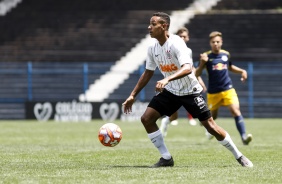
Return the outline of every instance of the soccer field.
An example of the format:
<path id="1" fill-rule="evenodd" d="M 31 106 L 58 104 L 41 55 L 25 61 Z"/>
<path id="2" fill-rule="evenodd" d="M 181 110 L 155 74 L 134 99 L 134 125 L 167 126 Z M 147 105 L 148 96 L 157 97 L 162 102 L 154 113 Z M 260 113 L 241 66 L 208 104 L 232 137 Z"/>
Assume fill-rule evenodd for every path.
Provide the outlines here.
<path id="1" fill-rule="evenodd" d="M 95 120 L 89 123 L 65 123 L 26 121 L 0 121 L 0 160 L 1 164 L 0 183 L 93 183 L 97 184 L 102 183 L 150 184 L 179 183 L 245 183 L 252 183 L 256 184 L 265 183 L 269 184 L 276 183 L 282 183 L 282 119 L 246 119 L 247 130 L 252 133 L 254 139 L 249 146 L 244 146 L 236 129 L 233 119 L 217 119 L 217 123 L 227 130 L 240 150 L 253 162 L 255 168 L 242 168 L 230 153 L 214 139 L 206 140 L 204 128 L 200 126 L 191 126 L 186 119 L 180 119 L 178 126 L 170 126 L 165 141 L 175 160 L 175 166 L 171 168 L 147 168 L 159 160 L 160 154 L 148 138 L 142 125 L 138 122 L 124 122 L 116 121 L 123 131 L 123 138 L 118 146 L 112 148 L 104 147 L 98 140 L 98 129 L 105 123 L 101 120 Z"/>

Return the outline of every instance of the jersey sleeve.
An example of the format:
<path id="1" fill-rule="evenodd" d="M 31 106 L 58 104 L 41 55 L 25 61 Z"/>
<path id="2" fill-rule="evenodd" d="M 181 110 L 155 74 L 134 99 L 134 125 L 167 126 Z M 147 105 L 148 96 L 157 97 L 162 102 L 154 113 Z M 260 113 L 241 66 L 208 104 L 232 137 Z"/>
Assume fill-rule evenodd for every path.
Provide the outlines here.
<path id="1" fill-rule="evenodd" d="M 174 47 L 176 56 L 176 57 L 178 60 L 181 67 L 183 64 L 187 64 L 188 63 L 193 65 L 192 54 L 192 50 L 186 46 L 185 42 L 179 37 L 179 39 L 175 39 Z"/>
<path id="2" fill-rule="evenodd" d="M 155 70 L 157 66 L 154 60 L 153 55 L 153 51 L 152 53 L 153 47 L 149 47 L 147 52 L 146 63 L 146 69 L 154 71 Z"/>

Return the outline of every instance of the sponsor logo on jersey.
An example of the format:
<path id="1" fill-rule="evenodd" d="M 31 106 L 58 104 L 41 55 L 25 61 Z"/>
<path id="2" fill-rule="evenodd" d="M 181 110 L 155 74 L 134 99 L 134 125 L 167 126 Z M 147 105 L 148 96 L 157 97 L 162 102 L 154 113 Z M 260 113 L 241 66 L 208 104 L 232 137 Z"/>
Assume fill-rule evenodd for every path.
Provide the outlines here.
<path id="1" fill-rule="evenodd" d="M 212 66 L 212 70 L 223 70 L 227 69 L 227 64 L 218 63 L 218 64 Z"/>
<path id="2" fill-rule="evenodd" d="M 178 67 L 174 64 L 170 64 L 164 65 L 160 64 L 160 70 L 164 72 L 168 72 L 177 71 L 178 69 Z"/>

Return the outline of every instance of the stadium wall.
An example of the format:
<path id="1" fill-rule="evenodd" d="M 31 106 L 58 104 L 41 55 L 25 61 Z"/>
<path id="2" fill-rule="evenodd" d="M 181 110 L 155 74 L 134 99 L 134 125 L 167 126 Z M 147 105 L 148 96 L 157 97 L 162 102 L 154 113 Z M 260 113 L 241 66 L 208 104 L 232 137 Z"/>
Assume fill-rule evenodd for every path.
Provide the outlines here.
<path id="1" fill-rule="evenodd" d="M 2 81 L 0 92 L 0 119 L 24 119 L 28 118 L 26 114 L 34 113 L 36 108 L 25 104 L 39 102 L 42 106 L 37 106 L 37 108 L 42 114 L 44 103 L 66 103 L 79 102 L 78 95 L 85 90 L 89 83 L 96 79 L 102 74 L 108 70 L 110 66 L 97 63 L 78 62 L 78 63 L 60 63 L 52 62 L 51 66 L 46 63 L 19 62 L 8 65 L 1 62 L 0 77 Z M 282 62 L 240 62 L 235 64 L 248 70 L 249 77 L 247 83 L 241 85 L 240 76 L 231 74 L 233 82 L 239 96 L 242 111 L 245 117 L 254 118 L 281 118 L 282 100 L 282 89 L 281 85 L 282 71 Z M 131 74 L 128 80 L 126 81 L 104 101 L 108 105 L 107 108 L 111 108 L 110 103 L 119 103 L 119 113 L 118 117 L 121 117 L 120 102 L 126 99 L 140 75 L 141 68 Z M 154 84 L 158 77 L 161 78 L 161 74 L 156 71 L 156 75 L 138 96 L 138 101 L 142 103 L 147 103 L 154 94 Z M 91 118 L 101 118 L 100 108 L 96 103 L 94 111 L 99 112 L 91 115 Z M 231 117 L 226 108 L 220 108 L 220 117 Z M 185 118 L 186 114 L 182 108 L 180 115 Z M 204 73 L 203 79 L 207 84 L 207 78 Z"/>

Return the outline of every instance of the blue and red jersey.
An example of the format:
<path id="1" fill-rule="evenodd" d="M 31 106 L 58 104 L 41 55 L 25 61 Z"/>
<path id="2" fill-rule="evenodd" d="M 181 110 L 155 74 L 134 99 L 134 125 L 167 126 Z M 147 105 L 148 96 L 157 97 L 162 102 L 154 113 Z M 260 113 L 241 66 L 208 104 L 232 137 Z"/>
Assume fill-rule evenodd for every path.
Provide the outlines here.
<path id="1" fill-rule="evenodd" d="M 205 52 L 208 56 L 208 62 L 206 62 L 206 68 L 208 75 L 208 81 L 209 79 L 208 86 L 208 93 L 216 93 L 224 91 L 233 88 L 232 81 L 229 75 L 228 68 L 231 64 L 230 60 L 230 56 L 229 52 L 224 50 L 220 50 L 219 54 L 215 54 L 210 51 Z"/>

